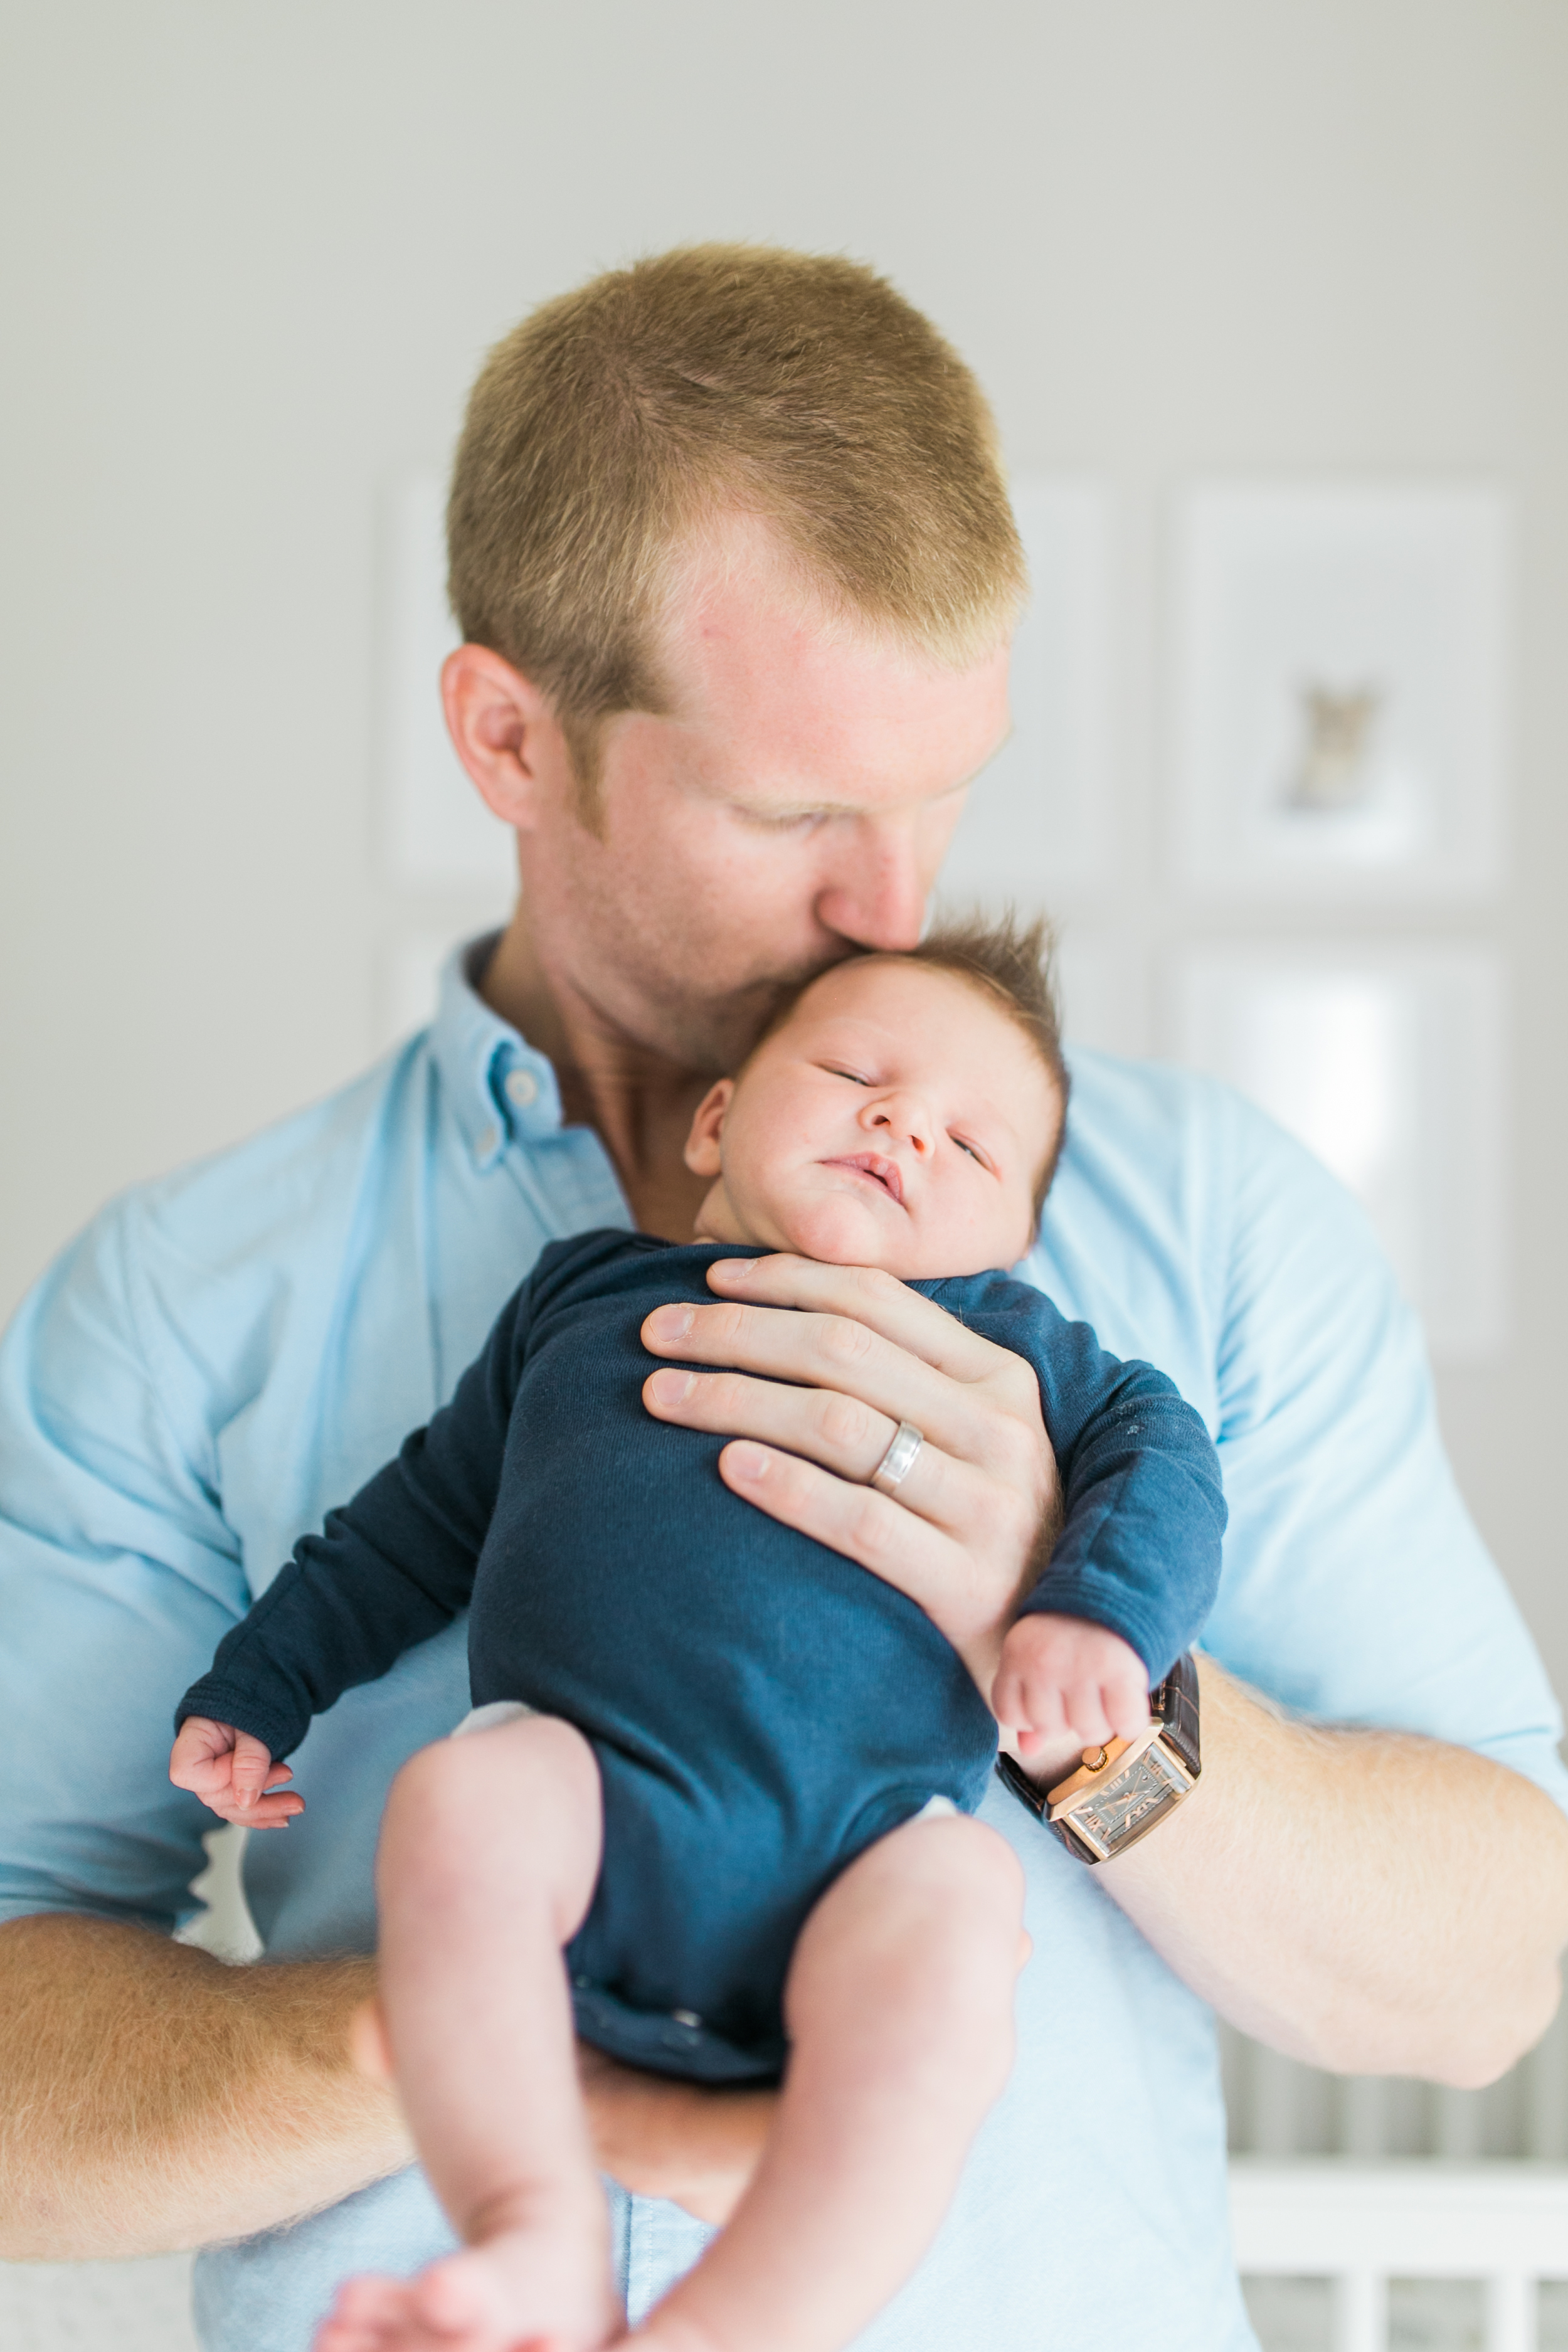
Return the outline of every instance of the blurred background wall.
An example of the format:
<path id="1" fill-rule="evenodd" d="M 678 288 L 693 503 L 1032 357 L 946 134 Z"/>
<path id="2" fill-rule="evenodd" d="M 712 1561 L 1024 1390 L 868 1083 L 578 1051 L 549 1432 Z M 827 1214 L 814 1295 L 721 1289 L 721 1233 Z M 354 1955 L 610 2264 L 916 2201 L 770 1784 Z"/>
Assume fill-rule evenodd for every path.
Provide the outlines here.
<path id="1" fill-rule="evenodd" d="M 12 2 L 0 81 L 4 356 L 0 569 L 0 1315 L 82 1219 L 123 1183 L 226 1142 L 349 1076 L 382 1041 L 384 959 L 412 918 L 376 849 L 376 550 L 386 487 L 410 467 L 441 465 L 482 351 L 533 301 L 644 248 L 719 236 L 848 251 L 879 264 L 954 338 L 990 388 L 1015 468 L 1101 479 L 1117 512 L 1115 879 L 1089 911 L 1095 939 L 1125 977 L 1100 1027 L 1132 1051 L 1158 1048 L 1175 947 L 1272 938 L 1292 919 L 1239 904 L 1198 915 L 1171 877 L 1167 563 L 1172 497 L 1194 475 L 1484 478 L 1510 490 L 1517 521 L 1511 867 L 1491 899 L 1443 918 L 1444 940 L 1500 945 L 1511 966 L 1509 1333 L 1502 1349 L 1441 1375 L 1442 1412 L 1464 1487 L 1564 1685 L 1568 1639 L 1558 1489 L 1568 1276 L 1563 1085 L 1568 738 L 1568 6 L 1552 0 L 805 0 L 784 9 L 706 0 L 222 0 Z M 1379 932 L 1394 945 L 1432 927 L 1394 910 Z M 448 929 L 487 910 L 459 897 L 435 913 Z"/>

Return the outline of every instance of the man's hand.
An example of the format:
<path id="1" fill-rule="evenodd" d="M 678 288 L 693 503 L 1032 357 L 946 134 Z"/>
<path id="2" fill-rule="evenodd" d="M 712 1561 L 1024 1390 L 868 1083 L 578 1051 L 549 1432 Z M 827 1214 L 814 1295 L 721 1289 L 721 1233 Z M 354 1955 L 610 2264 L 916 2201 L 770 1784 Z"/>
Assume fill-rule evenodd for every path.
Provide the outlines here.
<path id="1" fill-rule="evenodd" d="M 1016 1604 L 1037 1573 L 1056 1519 L 1057 1479 L 1034 1370 L 1023 1359 L 972 1332 L 932 1302 L 880 1270 L 836 1267 L 790 1255 L 715 1263 L 707 1278 L 727 1303 L 658 1308 L 642 1326 L 643 1343 L 658 1356 L 735 1368 L 713 1373 L 658 1370 L 644 1383 L 644 1402 L 658 1417 L 733 1437 L 719 1460 L 731 1490 L 891 1582 L 919 1604 L 960 1653 L 987 1698 Z M 867 1486 L 902 1420 L 920 1428 L 926 1442 L 895 1500 Z"/>
<path id="2" fill-rule="evenodd" d="M 1021 1617 L 1007 1635 L 990 1703 L 1000 1726 L 1013 1731 L 1017 1756 L 1028 1760 L 1068 1736 L 1080 1747 L 1099 1746 L 1114 1738 L 1132 1740 L 1150 1724 L 1149 1679 L 1142 1660 L 1125 1641 L 1104 1626 L 1068 1616 L 1042 1612 Z"/>
<path id="3" fill-rule="evenodd" d="M 768 2089 L 716 2088 L 649 2075 L 616 2064 L 589 2045 L 578 2043 L 579 2069 L 598 2167 L 636 2195 L 668 2200 L 710 2226 L 727 2223 L 756 2169 L 776 2110 L 778 2093 Z"/>
<path id="4" fill-rule="evenodd" d="M 776 2110 L 778 2093 L 765 2089 L 720 2089 L 659 2077 L 619 2065 L 590 2044 L 577 2043 L 579 2074 L 597 2168 L 637 2195 L 670 2200 L 712 2227 L 726 2224 L 754 2173 Z M 349 2048 L 357 2071 L 390 2089 L 395 2084 L 395 2070 L 378 1995 L 363 2000 L 350 2021 Z"/>
<path id="5" fill-rule="evenodd" d="M 262 1741 L 235 1727 L 192 1716 L 181 1727 L 171 1755 L 169 1776 L 174 1785 L 193 1792 L 225 1822 L 252 1828 L 284 1827 L 292 1816 L 304 1811 L 304 1800 L 294 1792 L 273 1794 L 293 1777 L 289 1766 L 272 1763 L 270 1752 Z"/>

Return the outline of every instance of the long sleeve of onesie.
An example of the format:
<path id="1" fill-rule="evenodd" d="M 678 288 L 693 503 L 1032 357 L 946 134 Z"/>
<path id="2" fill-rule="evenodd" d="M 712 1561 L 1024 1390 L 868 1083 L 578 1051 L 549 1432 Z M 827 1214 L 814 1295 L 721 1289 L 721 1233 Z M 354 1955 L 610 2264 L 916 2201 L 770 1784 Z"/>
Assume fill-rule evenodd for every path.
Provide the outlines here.
<path id="1" fill-rule="evenodd" d="M 918 1286 L 972 1327 L 1029 1360 L 1037 1374 L 1046 1428 L 1056 1454 L 1063 1492 L 1063 1526 L 1047 1568 L 1023 1604 L 1022 1613 L 1056 1612 L 1102 1623 L 1131 1643 L 1156 1683 L 1203 1626 L 1217 1591 L 1226 1513 L 1217 1454 L 1202 1421 L 1167 1377 L 1145 1362 L 1118 1359 L 1103 1349 L 1088 1324 L 1068 1321 L 1043 1294 L 1001 1275 Z"/>
<path id="2" fill-rule="evenodd" d="M 660 1758 L 660 1770 L 679 1772 L 681 1740 L 673 1724 L 661 1743 L 649 1727 L 671 1709 L 690 1715 L 699 1684 L 723 1692 L 790 1626 L 769 1675 L 768 1707 L 777 1711 L 780 1682 L 824 1639 L 840 1663 L 859 1657 L 870 1626 L 905 1618 L 904 1640 L 929 1643 L 932 1629 L 901 1596 L 732 1496 L 715 1474 L 721 1442 L 651 1421 L 639 1388 L 652 1363 L 637 1335 L 647 1309 L 689 1284 L 700 1297 L 715 1245 L 685 1248 L 603 1231 L 551 1245 L 445 1408 L 294 1556 L 178 1709 L 237 1725 L 285 1756 L 347 1687 L 384 1675 L 403 1652 L 436 1633 L 473 1598 L 485 1697 L 504 1690 Z M 1024 1606 L 1093 1619 L 1123 1635 L 1157 1679 L 1201 1626 L 1215 1595 L 1225 1509 L 1216 1459 L 1202 1423 L 1162 1373 L 1107 1355 L 1086 1325 L 1068 1323 L 1040 1293 L 996 1274 L 913 1286 L 1034 1365 L 1063 1484 L 1066 1520 L 1050 1565 Z M 691 1628 L 672 1675 L 652 1663 L 672 1627 Z M 958 1679 L 989 1730 L 990 1717 L 963 1674 Z M 734 1607 L 742 1620 L 721 1637 L 719 1625 Z"/>
<path id="3" fill-rule="evenodd" d="M 464 1373 L 452 1398 L 346 1506 L 327 1515 L 322 1533 L 301 1538 L 290 1561 L 216 1651 L 212 1669 L 186 1692 L 176 1713 L 176 1726 L 192 1715 L 234 1725 L 264 1741 L 275 1758 L 287 1755 L 301 1742 L 311 1717 L 331 1707 L 348 1687 L 379 1678 L 409 1649 L 435 1635 L 469 1602 L 478 1559 L 495 1507 L 519 1370 L 525 1351 L 532 1280 L 509 1300 L 479 1358 Z"/>

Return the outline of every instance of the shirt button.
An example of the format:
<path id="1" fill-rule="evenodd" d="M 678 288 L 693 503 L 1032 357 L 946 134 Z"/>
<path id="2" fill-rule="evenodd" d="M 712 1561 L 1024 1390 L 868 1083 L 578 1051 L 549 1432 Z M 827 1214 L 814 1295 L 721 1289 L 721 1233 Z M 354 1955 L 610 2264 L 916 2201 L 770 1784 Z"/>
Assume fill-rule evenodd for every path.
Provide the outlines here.
<path id="1" fill-rule="evenodd" d="M 488 1125 L 480 1133 L 477 1140 L 477 1151 L 479 1158 L 488 1160 L 497 1150 L 500 1141 L 500 1131 L 495 1125 Z"/>
<path id="2" fill-rule="evenodd" d="M 532 1072 L 525 1068 L 517 1068 L 510 1074 L 505 1082 L 505 1092 L 510 1102 L 519 1108 L 525 1108 L 535 1103 L 540 1090 L 538 1080 Z"/>

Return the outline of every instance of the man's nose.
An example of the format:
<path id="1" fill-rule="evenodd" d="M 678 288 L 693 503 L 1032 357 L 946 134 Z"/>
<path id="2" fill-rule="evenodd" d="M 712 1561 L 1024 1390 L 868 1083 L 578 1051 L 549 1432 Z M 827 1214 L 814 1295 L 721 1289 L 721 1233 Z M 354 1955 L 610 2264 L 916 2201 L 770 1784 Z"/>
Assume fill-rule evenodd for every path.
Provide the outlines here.
<path id="1" fill-rule="evenodd" d="M 901 1089 L 877 1096 L 864 1106 L 860 1122 L 871 1132 L 911 1145 L 918 1158 L 927 1156 L 934 1148 L 936 1127 L 924 1102 L 917 1095 Z"/>
<path id="2" fill-rule="evenodd" d="M 927 895 L 934 876 L 912 824 L 857 825 L 837 848 L 837 863 L 817 897 L 815 912 L 826 929 L 861 947 L 885 951 L 903 951 L 918 944 L 923 922 Z"/>

